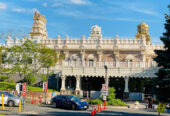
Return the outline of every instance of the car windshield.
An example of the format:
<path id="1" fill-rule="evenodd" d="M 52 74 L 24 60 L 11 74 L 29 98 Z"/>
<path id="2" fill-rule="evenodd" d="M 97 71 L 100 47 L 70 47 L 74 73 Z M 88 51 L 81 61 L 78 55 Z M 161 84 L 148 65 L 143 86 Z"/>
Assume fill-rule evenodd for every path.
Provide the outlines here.
<path id="1" fill-rule="evenodd" d="M 10 97 L 15 97 L 15 96 L 7 92 L 5 92 L 6 95 Z"/>
<path id="2" fill-rule="evenodd" d="M 81 99 L 77 97 L 74 96 L 70 99 L 73 101 L 81 101 Z"/>

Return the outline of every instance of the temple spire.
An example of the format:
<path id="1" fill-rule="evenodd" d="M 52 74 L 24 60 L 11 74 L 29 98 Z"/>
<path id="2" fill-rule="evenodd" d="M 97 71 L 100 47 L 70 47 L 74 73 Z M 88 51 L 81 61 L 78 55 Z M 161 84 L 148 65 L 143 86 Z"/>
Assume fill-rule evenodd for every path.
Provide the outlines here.
<path id="1" fill-rule="evenodd" d="M 149 28 L 149 27 L 146 23 L 145 24 L 143 20 L 142 23 L 137 26 L 137 30 L 136 39 L 141 39 L 145 38 L 147 43 L 151 42 L 150 36 L 148 32 Z"/>
<path id="2" fill-rule="evenodd" d="M 32 28 L 29 34 L 30 38 L 35 40 L 46 39 L 48 38 L 48 36 L 46 28 L 46 24 L 47 22 L 45 16 L 41 15 L 39 11 L 37 10 L 36 10 L 33 16 L 33 20 L 34 20 Z"/>

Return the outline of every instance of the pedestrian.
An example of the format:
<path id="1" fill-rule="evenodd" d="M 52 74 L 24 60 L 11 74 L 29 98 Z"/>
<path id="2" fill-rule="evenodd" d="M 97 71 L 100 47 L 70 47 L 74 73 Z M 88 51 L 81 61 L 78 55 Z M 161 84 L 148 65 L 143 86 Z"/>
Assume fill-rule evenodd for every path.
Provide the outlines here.
<path id="1" fill-rule="evenodd" d="M 8 92 L 8 89 L 6 89 L 6 92 Z"/>
<path id="2" fill-rule="evenodd" d="M 53 89 L 53 92 L 51 94 L 51 98 L 52 98 L 57 95 L 56 94 Z"/>
<path id="3" fill-rule="evenodd" d="M 148 111 L 151 111 L 153 102 L 152 96 L 149 96 L 148 101 Z"/>

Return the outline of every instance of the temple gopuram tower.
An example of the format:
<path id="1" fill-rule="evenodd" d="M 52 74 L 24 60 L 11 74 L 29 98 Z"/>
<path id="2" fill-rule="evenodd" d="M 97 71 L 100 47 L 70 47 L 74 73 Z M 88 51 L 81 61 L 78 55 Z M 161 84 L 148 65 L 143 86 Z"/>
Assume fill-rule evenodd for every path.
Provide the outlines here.
<path id="1" fill-rule="evenodd" d="M 45 16 L 41 15 L 38 11 L 35 11 L 35 13 L 33 17 L 34 20 L 32 28 L 30 33 L 29 34 L 29 38 L 30 38 L 34 41 L 42 40 L 43 39 L 47 39 L 48 37 L 47 31 L 46 28 L 46 24 L 47 22 Z"/>
<path id="2" fill-rule="evenodd" d="M 151 43 L 151 41 L 150 36 L 148 32 L 149 28 L 149 26 L 143 22 L 137 26 L 137 30 L 136 39 L 143 39 L 143 35 L 145 37 L 147 44 L 150 43 Z"/>

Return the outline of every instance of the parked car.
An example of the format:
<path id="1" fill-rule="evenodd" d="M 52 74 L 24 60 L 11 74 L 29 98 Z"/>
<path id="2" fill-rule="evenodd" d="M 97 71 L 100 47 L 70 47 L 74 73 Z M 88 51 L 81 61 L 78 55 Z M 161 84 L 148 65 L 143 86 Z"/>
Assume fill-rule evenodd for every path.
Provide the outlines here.
<path id="1" fill-rule="evenodd" d="M 5 91 L 0 91 L 0 104 L 2 104 L 2 93 L 4 96 L 4 105 L 7 105 L 11 107 L 15 106 L 19 106 L 19 100 L 20 102 L 21 98 L 15 96 Z"/>
<path id="2" fill-rule="evenodd" d="M 89 108 L 89 104 L 85 101 L 83 101 L 78 97 L 71 95 L 60 95 L 56 96 L 51 99 L 51 103 L 53 108 L 57 107 L 62 108 L 68 108 L 74 110 L 74 109 L 78 109 L 87 110 Z"/>

